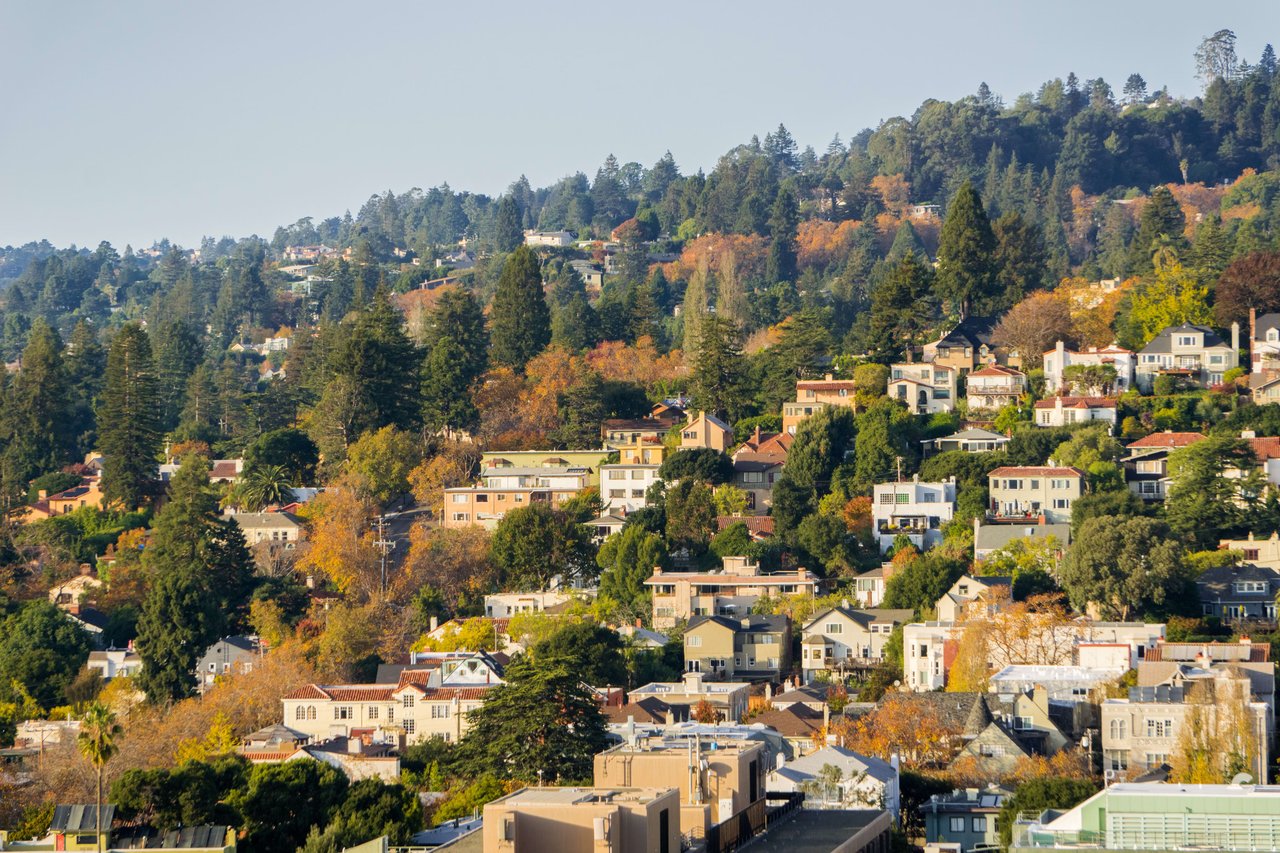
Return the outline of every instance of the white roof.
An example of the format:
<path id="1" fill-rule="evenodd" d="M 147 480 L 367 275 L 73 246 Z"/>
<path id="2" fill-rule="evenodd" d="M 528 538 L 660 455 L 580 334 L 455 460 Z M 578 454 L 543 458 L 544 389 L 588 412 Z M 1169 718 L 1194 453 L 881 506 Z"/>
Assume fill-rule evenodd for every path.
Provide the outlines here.
<path id="1" fill-rule="evenodd" d="M 852 750 L 837 746 L 827 746 L 803 757 L 787 763 L 778 772 L 789 771 L 788 778 L 796 779 L 793 774 L 803 774 L 807 779 L 815 776 L 828 764 L 838 767 L 845 778 L 863 773 L 881 782 L 888 782 L 897 776 L 897 770 L 881 759 L 863 755 Z"/>

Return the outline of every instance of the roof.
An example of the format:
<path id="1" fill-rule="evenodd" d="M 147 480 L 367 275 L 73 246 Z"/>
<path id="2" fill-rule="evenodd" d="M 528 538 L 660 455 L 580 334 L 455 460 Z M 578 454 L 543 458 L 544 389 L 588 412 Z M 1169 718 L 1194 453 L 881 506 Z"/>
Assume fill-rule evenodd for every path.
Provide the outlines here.
<path id="1" fill-rule="evenodd" d="M 1203 348 L 1229 348 L 1230 344 L 1224 341 L 1213 329 L 1207 326 L 1185 323 L 1178 326 L 1167 327 L 1156 335 L 1140 352 L 1144 354 L 1163 353 L 1173 353 L 1172 339 L 1174 335 L 1182 333 L 1198 333 L 1204 336 Z"/>
<path id="2" fill-rule="evenodd" d="M 788 628 L 791 620 L 785 615 L 753 615 L 736 618 L 720 616 L 695 616 L 687 623 L 686 634 L 704 624 L 711 622 L 718 624 L 734 632 L 785 632 Z"/>
<path id="3" fill-rule="evenodd" d="M 797 390 L 842 390 L 857 391 L 857 384 L 851 380 L 832 380 L 809 380 L 797 381 L 796 386 Z"/>
<path id="4" fill-rule="evenodd" d="M 649 585 L 663 585 L 681 581 L 693 584 L 728 586 L 776 586 L 819 583 L 820 579 L 808 571 L 801 577 L 795 572 L 783 572 L 771 574 L 739 575 L 724 573 L 695 573 L 665 572 L 651 576 L 644 584 Z"/>
<path id="5" fill-rule="evenodd" d="M 93 831 L 99 826 L 97 807 L 93 804 L 84 805 L 76 804 L 72 805 L 57 805 L 50 826 L 50 831 L 65 832 Z M 115 805 L 105 804 L 101 808 L 101 825 L 103 829 L 110 829 L 114 815 Z"/>
<path id="6" fill-rule="evenodd" d="M 115 834 L 111 845 L 113 849 L 182 849 L 223 850 L 227 845 L 228 826 L 204 825 L 178 828 L 161 832 L 149 827 L 131 827 Z"/>
<path id="7" fill-rule="evenodd" d="M 282 698 L 286 700 L 305 700 L 362 701 L 391 701 L 396 685 L 347 685 L 321 686 L 314 684 L 309 684 L 285 694 Z"/>
<path id="8" fill-rule="evenodd" d="M 1013 541 L 1028 538 L 1042 538 L 1054 535 L 1063 545 L 1070 544 L 1071 528 L 1070 524 L 986 524 L 978 526 L 975 538 L 975 549 L 980 550 L 993 550 L 1003 547 Z"/>
<path id="9" fill-rule="evenodd" d="M 744 455 L 743 457 L 735 457 L 732 464 L 734 472 L 765 472 L 775 468 L 781 467 L 784 462 L 780 459 L 768 459 L 748 458 Z"/>
<path id="10" fill-rule="evenodd" d="M 1163 431 L 1165 432 L 1154 433 L 1134 441 L 1127 445 L 1127 449 L 1142 448 L 1177 448 L 1184 447 L 1205 439 L 1206 435 L 1196 432 L 1181 432 Z"/>
<path id="11" fill-rule="evenodd" d="M 1280 437 L 1257 437 L 1246 439 L 1258 460 L 1263 461 L 1273 459 L 1280 458 Z"/>
<path id="12" fill-rule="evenodd" d="M 256 512 L 254 513 L 238 513 L 229 517 L 243 529 L 263 529 L 298 528 L 302 526 L 301 519 L 289 512 Z"/>
<path id="13" fill-rule="evenodd" d="M 1063 408 L 1116 408 L 1118 402 L 1117 398 L 1080 396 L 1058 396 L 1036 401 L 1034 405 L 1035 409 L 1053 409 L 1060 405 Z"/>
<path id="14" fill-rule="evenodd" d="M 875 622 L 895 622 L 906 624 L 914 619 L 914 611 L 907 609 L 858 609 L 842 606 L 834 606 L 815 613 L 804 627 L 805 632 L 809 630 L 812 626 L 832 613 L 839 613 L 864 628 Z"/>
<path id="15" fill-rule="evenodd" d="M 1256 317 L 1255 322 L 1255 329 L 1254 340 L 1263 340 L 1258 333 L 1262 333 L 1273 328 L 1280 328 L 1280 313 L 1266 313 Z"/>
<path id="16" fill-rule="evenodd" d="M 1270 647 L 1269 643 L 1240 641 L 1235 643 L 1218 642 L 1198 643 L 1177 643 L 1162 641 L 1147 650 L 1146 661 L 1183 660 L 1193 661 L 1197 655 L 1207 652 L 1215 661 L 1224 662 L 1231 661 L 1268 662 L 1270 657 Z"/>
<path id="17" fill-rule="evenodd" d="M 665 431 L 683 421 L 677 416 L 655 417 L 651 416 L 637 419 L 614 418 L 603 420 L 603 426 L 605 430 L 636 431 Z"/>
<path id="18" fill-rule="evenodd" d="M 665 725 L 667 721 L 668 712 L 676 723 L 688 720 L 689 705 L 671 705 L 654 696 L 647 696 L 636 701 L 618 706 L 607 706 L 603 710 L 608 723 L 625 723 L 632 719 L 639 723 L 651 723 Z"/>
<path id="19" fill-rule="evenodd" d="M 990 477 L 1030 476 L 1053 477 L 1069 477 L 1084 478 L 1084 472 L 1077 468 L 1071 467 L 1025 466 L 1007 466 L 995 469 L 989 473 Z"/>
<path id="20" fill-rule="evenodd" d="M 978 370 L 973 371 L 968 374 L 969 378 L 975 377 L 994 376 L 1016 376 L 1025 378 L 1025 374 L 1018 370 L 996 364 L 990 364 Z"/>
<path id="21" fill-rule="evenodd" d="M 751 534 L 772 535 L 775 530 L 775 519 L 771 516 L 718 516 L 716 520 L 718 530 L 722 531 L 735 523 L 742 522 Z"/>
<path id="22" fill-rule="evenodd" d="M 970 316 L 966 318 L 959 323 L 950 331 L 938 339 L 935 343 L 941 345 L 967 345 L 975 348 L 985 344 L 989 346 L 992 344 L 992 334 L 998 322 L 998 318 Z"/>
<path id="23" fill-rule="evenodd" d="M 898 776 L 898 771 L 886 761 L 842 747 L 833 745 L 824 747 L 803 757 L 785 763 L 784 768 L 811 777 L 818 775 L 825 765 L 832 765 L 841 769 L 846 779 L 855 777 L 863 773 L 880 781 L 888 781 Z"/>
<path id="24" fill-rule="evenodd" d="M 750 718 L 747 722 L 760 724 L 770 727 L 785 737 L 795 738 L 800 737 L 809 737 L 823 728 L 823 714 L 802 703 L 798 702 L 781 709 L 775 707 Z"/>
<path id="25" fill-rule="evenodd" d="M 945 441 L 976 441 L 974 440 L 1009 442 L 1009 437 L 1003 434 L 980 428 L 968 428 L 946 436 L 942 436 L 935 439 L 925 439 L 935 443 Z"/>

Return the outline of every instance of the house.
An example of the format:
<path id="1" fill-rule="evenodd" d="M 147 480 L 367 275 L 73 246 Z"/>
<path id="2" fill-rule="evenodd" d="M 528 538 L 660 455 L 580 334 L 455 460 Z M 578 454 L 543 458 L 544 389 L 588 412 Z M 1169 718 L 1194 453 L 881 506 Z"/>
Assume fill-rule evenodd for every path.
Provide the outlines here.
<path id="1" fill-rule="evenodd" d="M 1246 562 L 1238 564 L 1208 568 L 1196 578 L 1195 584 L 1203 615 L 1218 618 L 1224 621 L 1257 620 L 1271 622 L 1276 621 L 1276 598 L 1280 588 L 1280 570 Z"/>
<path id="2" fill-rule="evenodd" d="M 1084 473 L 1076 467 L 1050 466 L 1014 466 L 997 468 L 989 473 L 989 487 L 990 505 L 988 513 L 988 520 L 1041 519 L 1048 523 L 1070 523 L 1072 503 L 1084 493 Z"/>
<path id="3" fill-rule="evenodd" d="M 897 767 L 878 758 L 866 756 L 844 747 L 829 745 L 798 759 L 786 762 L 768 773 L 768 791 L 784 793 L 805 792 L 807 808 L 811 802 L 821 808 L 884 808 L 896 819 L 900 810 L 899 776 Z M 827 771 L 828 766 L 840 771 L 838 776 Z"/>
<path id="4" fill-rule="evenodd" d="M 93 596 L 104 589 L 106 584 L 97 577 L 96 573 L 89 564 L 82 564 L 78 574 L 51 587 L 48 592 L 48 599 L 50 603 L 64 609 Z"/>
<path id="5" fill-rule="evenodd" d="M 690 414 L 689 419 L 681 429 L 680 449 L 706 448 L 726 452 L 733 443 L 734 430 L 730 426 L 713 415 L 701 411 L 695 416 Z"/>
<path id="6" fill-rule="evenodd" d="M 923 347 L 923 360 L 950 368 L 960 377 L 982 365 L 999 363 L 1015 367 L 1020 367 L 1020 359 L 994 340 L 994 332 L 999 318 L 968 316 L 961 321 L 947 333 Z"/>
<path id="7" fill-rule="evenodd" d="M 476 261 L 476 255 L 464 249 L 456 249 L 434 260 L 434 265 L 436 269 L 447 267 L 455 271 L 461 271 L 474 268 Z"/>
<path id="8" fill-rule="evenodd" d="M 1267 763 L 1271 745 L 1270 711 L 1265 703 L 1252 701 L 1249 675 L 1227 668 L 1202 678 L 1176 685 L 1131 687 L 1126 699 L 1106 699 L 1101 706 L 1101 732 L 1104 771 L 1118 773 L 1150 770 L 1169 763 L 1170 756 L 1176 753 L 1184 728 L 1189 725 L 1205 726 L 1212 730 L 1228 730 L 1247 744 L 1250 762 L 1249 771 L 1258 780 L 1267 779 Z"/>
<path id="9" fill-rule="evenodd" d="M 244 469 L 244 459 L 222 459 L 210 461 L 209 479 L 211 483 L 217 484 L 224 483 L 234 484 L 238 481 Z M 158 478 L 163 482 L 167 483 L 180 468 L 182 464 L 181 460 L 172 460 L 158 466 Z"/>
<path id="10" fill-rule="evenodd" d="M 969 853 L 977 848 L 998 849 L 1000 840 L 996 819 L 1006 799 L 1012 796 L 1011 791 L 992 785 L 984 789 L 959 789 L 948 795 L 935 794 L 919 809 L 924 818 L 926 844 L 931 845 L 952 845 L 949 849 L 959 849 L 960 853 Z"/>
<path id="11" fill-rule="evenodd" d="M 717 532 L 721 532 L 733 525 L 739 523 L 743 524 L 747 529 L 748 534 L 753 541 L 766 541 L 774 535 L 776 525 L 773 516 L 757 515 L 727 515 L 725 516 L 716 516 Z"/>
<path id="12" fill-rule="evenodd" d="M 661 444 L 654 448 L 632 448 L 635 452 L 629 456 L 623 452 L 623 462 L 616 464 L 604 464 L 599 467 L 600 485 L 600 495 L 605 511 L 619 513 L 624 516 L 647 505 L 646 495 L 650 487 L 662 480 L 658 475 L 662 458 Z M 647 462 L 627 462 L 627 459 L 645 458 L 658 460 Z"/>
<path id="13" fill-rule="evenodd" d="M 1250 368 L 1252 375 L 1275 376 L 1280 369 L 1280 313 L 1268 313 L 1257 317 L 1255 309 L 1250 308 Z"/>
<path id="14" fill-rule="evenodd" d="M 1034 403 L 1034 424 L 1039 427 L 1058 427 L 1091 422 L 1105 422 L 1108 426 L 1109 431 L 1113 431 L 1117 421 L 1117 399 L 1102 397 L 1057 396 L 1039 400 Z"/>
<path id="15" fill-rule="evenodd" d="M 142 670 L 142 661 L 139 655 L 131 649 L 108 649 L 91 651 L 86 664 L 87 668 L 97 672 L 105 682 L 117 677 L 134 677 Z"/>
<path id="16" fill-rule="evenodd" d="M 688 622 L 684 634 L 685 671 L 703 673 L 713 678 L 728 680 L 777 680 L 790 669 L 791 627 L 788 616 L 747 615 L 734 617 L 710 616 L 695 616 Z"/>
<path id="17" fill-rule="evenodd" d="M 815 574 L 803 568 L 775 573 L 761 573 L 759 564 L 748 557 L 723 557 L 722 570 L 706 572 L 667 571 L 657 567 L 645 584 L 653 593 L 653 627 L 657 630 L 669 630 L 679 621 L 699 616 L 715 615 L 733 617 L 747 613 L 755 602 L 764 595 L 816 594 L 823 582 Z"/>
<path id="18" fill-rule="evenodd" d="M 664 409 L 660 415 L 652 413 L 642 418 L 616 418 L 604 420 L 601 427 L 602 437 L 606 447 L 617 449 L 642 443 L 661 445 L 666 434 L 674 427 L 684 422 L 685 418 L 683 411 L 676 409 Z"/>
<path id="19" fill-rule="evenodd" d="M 757 425 L 752 435 L 747 437 L 734 451 L 731 455 L 733 459 L 753 459 L 774 461 L 784 465 L 791 446 L 794 442 L 794 435 L 785 431 L 778 433 L 763 433 Z"/>
<path id="20" fill-rule="evenodd" d="M 440 522 L 444 528 L 458 528 L 476 525 L 493 530 L 509 510 L 538 503 L 557 507 L 572 499 L 589 486 L 591 469 L 580 467 L 549 467 L 525 468 L 509 466 L 488 468 L 481 472 L 482 485 L 446 488 Z"/>
<path id="21" fill-rule="evenodd" d="M 1254 643 L 1246 638 L 1238 642 L 1202 643 L 1161 643 L 1149 651 L 1147 658 L 1139 662 L 1136 671 L 1136 686 L 1140 688 L 1168 686 L 1189 686 L 1222 676 L 1247 678 L 1249 685 L 1249 700 L 1267 705 L 1269 730 L 1275 730 L 1276 674 L 1274 665 L 1270 660 L 1270 644 Z"/>
<path id="22" fill-rule="evenodd" d="M 971 427 L 946 436 L 922 441 L 925 456 L 952 451 L 972 453 L 991 452 L 1002 450 L 1009 441 L 1009 437 L 983 428 Z"/>
<path id="23" fill-rule="evenodd" d="M 949 412 L 954 409 L 957 388 L 956 371 L 944 365 L 924 363 L 903 363 L 891 365 L 887 391 L 888 398 L 903 402 L 911 413 L 919 415 Z"/>
<path id="24" fill-rule="evenodd" d="M 524 593 L 506 593 L 488 594 L 484 596 L 484 606 L 485 616 L 491 618 L 506 618 L 523 613 L 555 613 L 562 612 L 568 604 L 575 599 L 575 593 L 561 590 Z M 580 593 L 586 595 L 586 590 Z"/>
<path id="25" fill-rule="evenodd" d="M 84 477 L 78 485 L 49 496 L 45 490 L 39 490 L 37 501 L 32 505 L 18 508 L 14 513 L 15 517 L 24 523 L 32 523 L 72 512 L 83 507 L 102 508 L 104 499 L 99 476 Z"/>
<path id="26" fill-rule="evenodd" d="M 1027 376 L 1020 371 L 995 364 L 991 364 L 965 374 L 966 395 L 970 411 L 979 410 L 994 411 L 1009 405 L 1017 405 L 1027 389 Z"/>
<path id="27" fill-rule="evenodd" d="M 831 406 L 841 406 L 857 410 L 856 394 L 857 388 L 852 380 L 836 379 L 830 373 L 820 380 L 797 380 L 795 400 L 784 402 L 782 416 L 782 432 L 794 436 L 799 423 L 819 410 Z"/>
<path id="28" fill-rule="evenodd" d="M 1161 501 L 1166 498 L 1171 480 L 1168 470 L 1168 457 L 1171 452 L 1204 439 L 1204 434 L 1192 432 L 1165 432 L 1152 434 L 1130 443 L 1126 448 L 1126 455 L 1121 461 L 1129 489 L 1145 501 Z"/>
<path id="29" fill-rule="evenodd" d="M 988 778 L 1003 778 L 1012 774 L 1021 761 L 1037 753 L 1035 749 L 1021 737 L 1024 732 L 1012 730 L 1013 721 L 994 717 L 986 702 L 976 702 L 973 707 L 973 714 L 967 722 L 963 735 L 964 744 L 950 764 L 951 768 L 967 768 Z"/>
<path id="30" fill-rule="evenodd" d="M 611 725 L 634 723 L 653 725 L 662 727 L 688 721 L 690 705 L 671 705 L 654 696 L 648 696 L 638 701 L 630 701 L 622 705 L 606 707 L 604 711 L 607 722 Z"/>
<path id="31" fill-rule="evenodd" d="M 250 672 L 255 664 L 265 653 L 265 647 L 257 637 L 229 636 L 222 639 L 207 648 L 197 661 L 196 670 L 198 692 L 203 693 L 214 685 L 220 677 Z"/>
<path id="32" fill-rule="evenodd" d="M 291 548 L 299 541 L 305 539 L 305 529 L 299 517 L 289 512 L 242 512 L 229 516 L 239 527 L 244 535 L 247 544 L 251 546 L 264 542 Z"/>
<path id="33" fill-rule="evenodd" d="M 400 777 L 400 759 L 395 753 L 396 743 L 375 740 L 371 732 L 364 732 L 354 736 L 338 736 L 315 742 L 309 734 L 276 723 L 248 735 L 236 751 L 252 764 L 274 764 L 286 761 L 313 760 L 332 766 L 342 771 L 352 783 L 364 779 L 379 779 L 388 784 L 396 782 Z"/>
<path id="34" fill-rule="evenodd" d="M 1257 565 L 1280 571 L 1280 533 L 1274 532 L 1269 538 L 1259 539 L 1251 532 L 1246 539 L 1238 540 L 1223 539 L 1219 543 L 1219 549 L 1226 549 L 1240 552 L 1244 561 Z"/>
<path id="35" fill-rule="evenodd" d="M 483 807 L 483 851 L 557 850 L 566 853 L 597 853 L 601 851 L 680 851 L 682 830 L 680 795 L 674 787 L 656 788 L 612 787 L 600 788 L 524 787 L 488 803 Z"/>
<path id="36" fill-rule="evenodd" d="M 830 721 L 828 708 L 816 711 L 805 704 L 796 702 L 782 708 L 774 706 L 747 719 L 748 724 L 768 727 L 779 734 L 788 745 L 788 750 L 781 754 L 782 758 L 798 756 L 813 751 L 816 743 L 825 735 L 825 731 Z"/>
<path id="37" fill-rule="evenodd" d="M 1132 351 L 1113 345 L 1105 348 L 1093 348 L 1077 351 L 1067 349 L 1065 343 L 1059 339 L 1054 349 L 1043 353 L 1043 367 L 1046 393 L 1068 394 L 1077 393 L 1119 395 L 1131 389 L 1134 379 L 1135 355 Z M 1096 387 L 1074 387 L 1066 379 L 1067 368 L 1074 366 L 1103 368 L 1110 367 L 1115 373 L 1114 381 L 1101 383 Z"/>
<path id="38" fill-rule="evenodd" d="M 1280 403 L 1280 372 L 1272 371 L 1271 372 L 1250 374 L 1248 381 L 1254 403 L 1258 405 L 1264 405 Z"/>
<path id="39" fill-rule="evenodd" d="M 896 626 L 910 622 L 914 613 L 909 610 L 855 610 L 846 599 L 837 607 L 829 608 L 814 615 L 802 630 L 801 652 L 803 677 L 806 684 L 814 682 L 818 676 L 834 671 L 844 672 L 850 669 L 866 669 L 878 665 L 883 659 L 884 648 Z"/>
<path id="40" fill-rule="evenodd" d="M 1280 437 L 1258 437 L 1253 430 L 1245 430 L 1240 432 L 1240 438 L 1248 444 L 1253 453 L 1257 463 L 1257 468 L 1263 476 L 1266 482 L 1274 486 L 1280 486 Z M 1228 469 L 1223 476 L 1244 478 L 1251 472 L 1247 470 Z"/>
<path id="41" fill-rule="evenodd" d="M 593 541 L 600 543 L 610 536 L 621 531 L 625 526 L 627 519 L 626 515 L 621 511 L 606 511 L 597 518 L 583 523 L 585 527 L 591 528 Z"/>
<path id="42" fill-rule="evenodd" d="M 532 247 L 547 247 L 562 248 L 572 245 L 575 239 L 573 233 L 565 230 L 553 231 L 531 231 L 524 231 L 524 245 Z"/>
<path id="43" fill-rule="evenodd" d="M 1247 832 L 1249 838 L 1273 838 L 1280 834 L 1280 793 L 1260 779 L 1231 784 L 1172 784 L 1156 782 L 1114 782 L 1070 810 L 1049 810 L 1037 816 L 1022 815 L 1014 825 L 1009 853 L 1031 853 L 1049 848 L 1068 853 L 1106 853 L 1110 851 L 1158 851 L 1195 850 L 1211 844 L 1222 849 L 1241 850 L 1258 848 L 1259 844 L 1250 840 L 1234 841 L 1232 830 Z"/>
<path id="44" fill-rule="evenodd" d="M 942 541 L 942 527 L 953 519 L 957 494 L 954 478 L 938 483 L 921 482 L 917 474 L 911 481 L 876 484 L 873 488 L 872 516 L 873 530 L 882 554 L 890 550 L 899 536 L 905 536 L 921 551 L 927 550 Z"/>
<path id="45" fill-rule="evenodd" d="M 748 458 L 751 454 L 745 454 L 741 457 L 735 457 L 732 462 L 733 472 L 730 484 L 744 492 L 747 499 L 746 509 L 750 512 L 765 513 L 772 505 L 773 487 L 783 468 L 783 462 L 760 458 Z"/>
<path id="46" fill-rule="evenodd" d="M 990 557 L 992 553 L 1008 546 L 1014 542 L 1026 539 L 1045 540 L 1052 537 L 1058 547 L 1057 554 L 1060 559 L 1071 541 L 1071 525 L 1067 523 L 1052 524 L 1033 522 L 982 524 L 980 520 L 974 518 L 974 558 L 976 564 L 980 564 Z"/>
<path id="47" fill-rule="evenodd" d="M 1184 323 L 1178 326 L 1166 327 L 1138 353 L 1135 377 L 1136 384 L 1145 393 L 1151 393 L 1157 376 L 1172 376 L 1202 387 L 1222 384 L 1225 372 L 1239 366 L 1239 323 L 1232 323 L 1230 342 L 1224 341 L 1217 332 L 1207 326 Z"/>
<path id="48" fill-rule="evenodd" d="M 628 697 L 631 702 L 641 702 L 647 698 L 654 697 L 669 705 L 692 708 L 705 701 L 719 711 L 725 721 L 736 722 L 745 715 L 752 686 L 750 682 L 707 681 L 701 671 L 686 671 L 679 682 L 653 682 L 629 691 Z"/>
<path id="49" fill-rule="evenodd" d="M 571 450 L 551 451 L 543 450 L 521 451 L 516 450 L 500 451 L 486 451 L 481 454 L 480 470 L 484 472 L 492 469 L 535 468 L 543 469 L 560 468 L 587 468 L 587 486 L 599 486 L 598 468 L 606 462 L 611 453 L 609 448 L 590 450 Z"/>
<path id="50" fill-rule="evenodd" d="M 853 580 L 853 588 L 854 600 L 859 608 L 878 608 L 883 601 L 886 593 L 887 581 L 892 576 L 895 566 L 891 563 L 885 563 L 880 566 L 855 576 Z"/>
<path id="51" fill-rule="evenodd" d="M 594 760 L 593 783 L 599 787 L 633 785 L 676 788 L 680 795 L 681 822 L 687 831 L 696 828 L 706 829 L 723 822 L 764 800 L 766 788 L 765 780 L 768 769 L 764 744 L 752 741 L 697 737 L 688 739 L 638 738 L 598 753 Z"/>
<path id="52" fill-rule="evenodd" d="M 1014 578 L 1007 576 L 987 576 L 977 577 L 964 573 L 936 603 L 937 620 L 944 622 L 957 622 L 960 617 L 974 602 L 982 601 L 995 602 L 991 606 L 998 607 L 1001 600 L 1008 601 Z"/>

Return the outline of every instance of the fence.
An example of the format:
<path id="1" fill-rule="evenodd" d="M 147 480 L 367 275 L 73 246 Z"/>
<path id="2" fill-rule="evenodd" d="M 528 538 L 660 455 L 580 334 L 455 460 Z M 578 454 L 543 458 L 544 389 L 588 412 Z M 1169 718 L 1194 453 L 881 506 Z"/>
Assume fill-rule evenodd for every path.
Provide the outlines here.
<path id="1" fill-rule="evenodd" d="M 705 849 L 709 853 L 728 853 L 737 849 L 752 838 L 766 830 L 768 826 L 786 819 L 803 805 L 804 793 L 767 794 L 766 798 L 757 801 L 726 820 L 707 829 Z M 781 806 L 769 807 L 766 801 L 782 801 Z"/>

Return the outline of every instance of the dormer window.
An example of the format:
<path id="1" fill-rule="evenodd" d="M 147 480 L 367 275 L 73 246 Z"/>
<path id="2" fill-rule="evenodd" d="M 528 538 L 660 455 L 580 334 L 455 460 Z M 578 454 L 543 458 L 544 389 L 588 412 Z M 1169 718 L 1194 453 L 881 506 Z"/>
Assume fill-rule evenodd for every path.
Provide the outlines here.
<path id="1" fill-rule="evenodd" d="M 1196 336 L 1190 335 L 1182 335 L 1177 337 L 1177 345 L 1184 347 L 1192 347 L 1196 346 Z"/>
<path id="2" fill-rule="evenodd" d="M 1280 341 L 1280 331 L 1274 328 L 1268 330 L 1266 340 L 1269 342 L 1275 342 Z"/>

